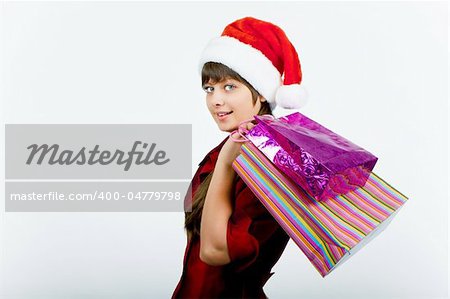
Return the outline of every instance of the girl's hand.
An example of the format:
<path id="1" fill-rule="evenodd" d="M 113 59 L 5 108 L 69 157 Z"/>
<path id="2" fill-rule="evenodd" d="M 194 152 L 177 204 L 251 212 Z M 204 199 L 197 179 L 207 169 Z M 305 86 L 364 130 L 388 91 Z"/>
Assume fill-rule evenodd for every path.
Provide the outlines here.
<path id="1" fill-rule="evenodd" d="M 226 165 L 230 167 L 235 159 L 239 156 L 242 143 L 233 141 L 230 137 L 224 144 L 219 154 L 218 158 L 218 162 L 224 163 Z M 250 130 L 256 125 L 248 121 L 248 123 L 245 123 L 246 127 L 244 126 L 245 129 Z M 238 134 L 236 132 L 235 135 L 232 136 L 234 137 Z"/>

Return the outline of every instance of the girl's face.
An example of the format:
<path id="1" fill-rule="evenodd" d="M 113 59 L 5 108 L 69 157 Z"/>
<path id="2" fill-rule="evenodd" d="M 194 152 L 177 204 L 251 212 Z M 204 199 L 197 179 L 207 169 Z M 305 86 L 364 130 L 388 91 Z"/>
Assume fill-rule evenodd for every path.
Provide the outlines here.
<path id="1" fill-rule="evenodd" d="M 255 105 L 253 105 L 252 94 L 249 88 L 245 84 L 233 79 L 229 78 L 214 84 L 207 82 L 203 87 L 206 93 L 206 100 L 207 106 L 213 118 L 221 131 L 231 132 L 238 128 L 240 122 L 245 120 L 252 119 L 254 115 L 257 115 L 261 107 L 261 102 L 265 101 L 264 97 L 259 97 Z"/>

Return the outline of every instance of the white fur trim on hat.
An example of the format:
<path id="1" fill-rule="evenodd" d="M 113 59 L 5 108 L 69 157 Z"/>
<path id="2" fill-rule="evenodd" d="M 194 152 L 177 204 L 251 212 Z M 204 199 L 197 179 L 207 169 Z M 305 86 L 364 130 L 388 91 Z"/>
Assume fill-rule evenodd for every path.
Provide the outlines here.
<path id="1" fill-rule="evenodd" d="M 302 85 L 298 84 L 293 84 L 289 85 L 284 85 L 279 87 L 276 93 L 276 98 L 275 103 L 279 106 L 283 108 L 290 109 L 294 109 L 303 107 L 307 102 L 308 94 L 306 90 Z"/>
<path id="2" fill-rule="evenodd" d="M 205 63 L 210 62 L 218 62 L 227 66 L 235 71 L 246 80 L 271 104 L 275 104 L 275 96 L 278 88 L 281 84 L 281 76 L 279 72 L 268 58 L 260 51 L 247 44 L 244 43 L 235 38 L 227 36 L 221 36 L 215 38 L 210 41 L 204 50 L 200 58 L 199 67 L 200 74 Z"/>

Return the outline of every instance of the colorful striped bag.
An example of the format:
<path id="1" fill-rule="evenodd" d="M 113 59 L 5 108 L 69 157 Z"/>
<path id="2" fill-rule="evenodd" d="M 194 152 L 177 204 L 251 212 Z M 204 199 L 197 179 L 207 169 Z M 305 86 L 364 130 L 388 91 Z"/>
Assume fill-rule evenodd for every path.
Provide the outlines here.
<path id="1" fill-rule="evenodd" d="M 257 147 L 250 142 L 241 145 L 241 153 L 233 163 L 233 168 L 249 187 L 307 257 L 318 271 L 324 277 L 354 254 L 384 229 L 398 212 L 407 199 L 406 197 L 372 172 L 364 186 L 343 195 L 317 201 L 299 186 L 277 169 L 265 155 L 261 153 Z"/>

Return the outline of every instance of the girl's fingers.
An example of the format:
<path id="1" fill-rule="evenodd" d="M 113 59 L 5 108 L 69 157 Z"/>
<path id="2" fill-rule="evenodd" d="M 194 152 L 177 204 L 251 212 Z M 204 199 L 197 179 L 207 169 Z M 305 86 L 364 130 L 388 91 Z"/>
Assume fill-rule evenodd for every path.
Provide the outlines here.
<path id="1" fill-rule="evenodd" d="M 256 124 L 253 123 L 248 121 L 247 122 L 243 121 L 239 126 L 238 130 L 237 131 L 241 133 L 248 133 L 248 131 L 252 129 Z"/>

